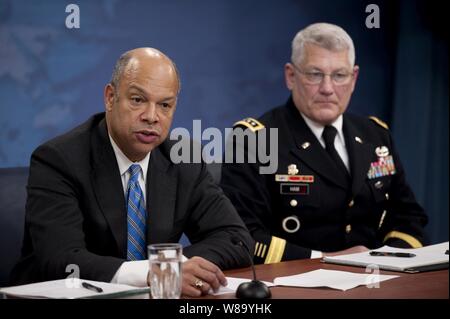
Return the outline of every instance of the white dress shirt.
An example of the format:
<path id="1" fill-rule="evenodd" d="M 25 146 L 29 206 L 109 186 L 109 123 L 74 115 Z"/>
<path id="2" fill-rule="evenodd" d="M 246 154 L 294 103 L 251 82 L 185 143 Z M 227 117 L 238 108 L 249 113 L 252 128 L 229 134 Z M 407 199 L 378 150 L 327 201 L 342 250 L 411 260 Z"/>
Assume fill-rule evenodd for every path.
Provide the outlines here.
<path id="1" fill-rule="evenodd" d="M 348 153 L 346 148 L 344 135 L 343 132 L 343 118 L 342 113 L 331 125 L 337 129 L 337 133 L 336 137 L 334 141 L 334 146 L 338 154 L 341 158 L 344 164 L 348 171 L 350 171 L 349 160 Z M 306 116 L 304 114 L 300 113 L 303 118 L 305 122 L 319 142 L 324 149 L 325 147 L 325 142 L 322 135 L 324 129 L 324 125 L 315 122 L 310 119 Z M 311 258 L 321 258 L 323 255 L 323 253 L 319 251 L 311 250 Z"/>
<path id="2" fill-rule="evenodd" d="M 130 161 L 127 157 L 117 145 L 114 141 L 110 135 L 110 140 L 114 151 L 118 166 L 121 177 L 124 193 L 125 197 L 127 190 L 128 182 L 130 177 L 130 173 L 128 171 L 129 167 L 134 164 L 138 164 L 141 168 L 141 171 L 139 175 L 138 181 L 144 196 L 144 201 L 146 204 L 146 182 L 149 160 L 151 152 L 146 155 L 144 159 L 138 162 L 134 162 Z"/>
<path id="3" fill-rule="evenodd" d="M 148 260 L 142 260 L 140 261 L 129 261 L 125 262 L 121 265 L 111 281 L 111 283 L 125 284 L 129 285 L 142 287 L 147 286 L 147 276 L 149 268 Z M 144 159 L 138 162 L 133 162 L 129 160 L 115 142 L 111 136 L 109 136 L 115 155 L 121 177 L 124 194 L 126 197 L 127 188 L 130 175 L 128 171 L 129 167 L 133 164 L 138 164 L 141 168 L 141 172 L 139 175 L 138 181 L 144 196 L 144 203 L 146 203 L 146 182 L 149 160 L 150 156 L 150 152 L 146 155 Z"/>
<path id="4" fill-rule="evenodd" d="M 346 168 L 350 173 L 349 166 L 349 160 L 348 153 L 346 148 L 344 135 L 343 132 L 343 118 L 342 113 L 331 125 L 337 129 L 337 133 L 336 137 L 334 141 L 334 146 L 338 154 L 341 158 Z M 322 135 L 324 129 L 324 125 L 319 124 L 313 121 L 304 115 L 305 114 L 300 113 L 305 121 L 307 125 L 313 133 L 324 149 L 325 147 L 325 142 Z"/>

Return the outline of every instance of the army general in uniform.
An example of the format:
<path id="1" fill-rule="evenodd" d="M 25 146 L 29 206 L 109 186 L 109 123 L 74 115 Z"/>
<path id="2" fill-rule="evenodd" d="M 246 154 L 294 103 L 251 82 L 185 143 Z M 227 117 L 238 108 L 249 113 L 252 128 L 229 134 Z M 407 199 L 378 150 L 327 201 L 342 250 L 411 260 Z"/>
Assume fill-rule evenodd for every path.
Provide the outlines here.
<path id="1" fill-rule="evenodd" d="M 418 248 L 424 244 L 423 228 L 428 220 L 406 181 L 404 171 L 387 125 L 376 117 L 362 117 L 345 113 L 355 86 L 360 68 L 354 64 L 355 54 L 352 39 L 341 27 L 324 23 L 316 23 L 299 32 L 293 40 L 291 62 L 285 65 L 285 80 L 291 95 L 285 104 L 271 110 L 257 119 L 247 118 L 236 123 L 234 129 L 240 128 L 260 139 L 265 136 L 269 140 L 271 127 L 278 129 L 278 165 L 275 174 L 260 174 L 261 162 L 247 160 L 242 163 L 227 163 L 223 165 L 221 186 L 234 205 L 256 241 L 255 261 L 259 263 L 272 263 L 287 260 L 360 252 L 386 245 L 408 248 Z M 243 151 L 245 155 L 257 151 L 248 143 L 238 143 L 232 137 L 229 141 L 236 152 Z"/>

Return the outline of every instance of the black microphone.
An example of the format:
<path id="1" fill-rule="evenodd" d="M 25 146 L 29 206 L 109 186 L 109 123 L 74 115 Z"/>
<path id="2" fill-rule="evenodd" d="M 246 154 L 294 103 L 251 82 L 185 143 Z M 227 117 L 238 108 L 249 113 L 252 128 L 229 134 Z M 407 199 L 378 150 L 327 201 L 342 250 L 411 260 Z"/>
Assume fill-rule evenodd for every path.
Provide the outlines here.
<path id="1" fill-rule="evenodd" d="M 260 281 L 256 279 L 256 274 L 252 256 L 251 256 L 249 248 L 245 244 L 245 243 L 238 238 L 233 236 L 232 241 L 233 244 L 241 246 L 248 256 L 250 260 L 253 273 L 253 280 L 249 282 L 241 283 L 238 287 L 236 293 L 236 297 L 242 299 L 266 299 L 271 297 L 271 292 L 267 286 L 267 285 Z"/>

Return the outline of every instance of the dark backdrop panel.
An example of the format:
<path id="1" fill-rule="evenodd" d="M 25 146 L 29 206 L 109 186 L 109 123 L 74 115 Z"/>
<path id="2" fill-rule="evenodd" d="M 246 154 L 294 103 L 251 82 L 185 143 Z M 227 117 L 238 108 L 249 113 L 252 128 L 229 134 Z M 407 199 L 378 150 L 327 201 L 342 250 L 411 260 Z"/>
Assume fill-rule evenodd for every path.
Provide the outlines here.
<path id="1" fill-rule="evenodd" d="M 182 0 L 131 0 L 68 1 L 54 0 L 0 0 L 0 167 L 25 166 L 33 149 L 41 143 L 82 122 L 93 113 L 103 110 L 102 89 L 109 80 L 114 62 L 122 52 L 135 47 L 148 46 L 159 48 L 176 62 L 181 74 L 182 89 L 173 127 L 184 127 L 191 131 L 193 119 L 201 119 L 203 128 L 216 127 L 222 130 L 241 118 L 249 116 L 257 117 L 267 110 L 284 102 L 288 96 L 283 77 L 283 66 L 290 58 L 290 43 L 297 31 L 310 23 L 324 21 L 339 24 L 353 37 L 356 48 L 356 60 L 362 70 L 350 107 L 351 112 L 379 116 L 391 125 L 413 188 L 432 218 L 432 241 L 448 240 L 448 226 L 441 223 L 448 215 L 448 198 L 431 190 L 448 190 L 448 169 L 443 168 L 443 162 L 448 163 L 448 119 L 442 113 L 448 112 L 448 68 L 423 91 L 423 80 L 430 80 L 441 60 L 446 61 L 449 46 L 436 38 L 441 34 L 422 20 L 440 10 L 438 6 L 429 5 L 424 9 L 421 1 L 381 1 L 285 0 L 279 1 L 257 0 L 236 1 Z M 74 2 L 79 5 L 81 13 L 81 29 L 65 28 L 66 5 Z M 370 3 L 377 3 L 381 10 L 381 29 L 366 29 L 366 6 Z M 416 122 L 423 117 L 423 111 L 427 114 L 428 124 L 420 132 L 407 124 L 405 114 L 417 113 Z M 409 74 L 409 82 L 405 82 L 405 70 L 417 70 L 424 78 L 420 81 L 411 81 L 416 74 Z M 429 145 L 428 149 L 414 147 L 416 140 L 412 132 L 417 132 L 422 145 Z M 439 111 L 429 111 L 437 104 L 429 96 L 439 96 Z M 403 95 L 412 93 L 406 105 L 401 103 Z M 439 128 L 431 125 L 435 118 L 441 118 Z M 426 54 L 428 46 L 434 46 L 435 54 Z M 425 61 L 429 64 L 421 68 L 415 67 Z M 436 128 L 441 136 L 436 142 Z M 417 175 L 417 166 L 423 170 Z"/>

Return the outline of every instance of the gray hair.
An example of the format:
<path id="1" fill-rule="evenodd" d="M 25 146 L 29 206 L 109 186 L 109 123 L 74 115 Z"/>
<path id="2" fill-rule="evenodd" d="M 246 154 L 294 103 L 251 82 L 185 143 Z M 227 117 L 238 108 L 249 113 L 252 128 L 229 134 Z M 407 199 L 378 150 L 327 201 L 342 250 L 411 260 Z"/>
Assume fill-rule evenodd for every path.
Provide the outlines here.
<path id="1" fill-rule="evenodd" d="M 316 23 L 310 25 L 297 33 L 292 42 L 292 48 L 291 61 L 294 63 L 301 63 L 303 58 L 305 44 L 313 44 L 331 51 L 337 52 L 345 50 L 348 50 L 348 59 L 351 66 L 354 66 L 355 60 L 355 51 L 353 41 L 346 31 L 339 26 L 327 23 Z"/>
<path id="2" fill-rule="evenodd" d="M 120 83 L 120 79 L 124 73 L 126 68 L 128 65 L 132 57 L 132 53 L 133 52 L 129 51 L 121 55 L 117 61 L 113 70 L 110 83 L 113 87 L 118 88 Z M 178 92 L 176 93 L 179 93 L 181 89 L 181 82 L 179 73 L 175 63 L 171 60 L 169 59 L 171 62 L 175 71 L 177 77 L 178 85 Z"/>

